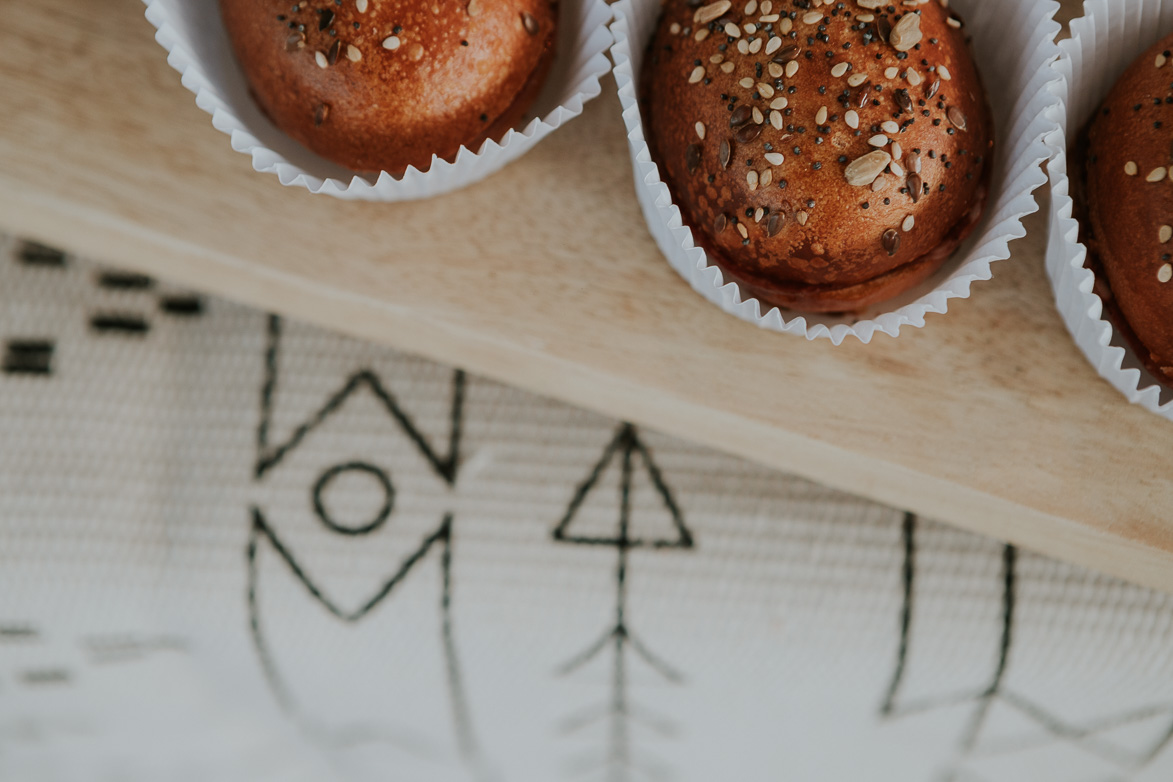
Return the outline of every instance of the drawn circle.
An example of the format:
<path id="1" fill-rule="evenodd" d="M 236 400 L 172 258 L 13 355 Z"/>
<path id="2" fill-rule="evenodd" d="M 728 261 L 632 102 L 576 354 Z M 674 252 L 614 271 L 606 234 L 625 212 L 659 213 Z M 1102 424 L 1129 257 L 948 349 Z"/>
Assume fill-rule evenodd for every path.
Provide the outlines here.
<path id="1" fill-rule="evenodd" d="M 365 535 L 379 528 L 388 518 L 393 508 L 395 492 L 389 477 L 382 469 L 368 463 L 360 462 L 351 462 L 333 466 L 324 472 L 313 487 L 312 498 L 315 512 L 325 526 L 335 532 L 348 535 Z M 373 477 L 382 486 L 384 497 L 383 504 L 373 519 L 366 524 L 354 525 L 337 522 L 328 512 L 323 501 L 322 494 L 329 484 L 340 475 L 350 472 L 364 473 Z"/>

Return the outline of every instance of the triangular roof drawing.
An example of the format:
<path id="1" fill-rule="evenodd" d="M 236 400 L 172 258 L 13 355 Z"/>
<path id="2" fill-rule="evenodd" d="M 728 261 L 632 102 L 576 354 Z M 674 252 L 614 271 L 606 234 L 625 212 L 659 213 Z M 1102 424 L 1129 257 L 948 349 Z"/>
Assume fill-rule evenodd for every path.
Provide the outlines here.
<path id="1" fill-rule="evenodd" d="M 640 440 L 634 426 L 625 423 L 618 430 L 587 478 L 578 488 L 570 503 L 564 516 L 552 533 L 555 541 L 579 544 L 632 548 L 641 547 L 664 548 L 692 548 L 693 536 L 685 525 L 682 514 L 649 451 Z M 619 495 L 619 512 L 617 532 L 614 537 L 574 534 L 573 525 L 577 514 L 589 494 L 597 487 L 604 472 L 617 456 L 622 460 Z M 657 494 L 670 516 L 676 536 L 668 538 L 647 538 L 632 534 L 630 502 L 636 456 L 646 471 Z"/>

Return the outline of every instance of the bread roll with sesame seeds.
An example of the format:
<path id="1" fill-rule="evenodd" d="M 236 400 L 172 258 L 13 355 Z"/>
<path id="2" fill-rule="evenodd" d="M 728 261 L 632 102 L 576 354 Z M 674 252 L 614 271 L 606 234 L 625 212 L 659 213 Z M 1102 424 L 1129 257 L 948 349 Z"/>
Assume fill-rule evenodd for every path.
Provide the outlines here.
<path id="1" fill-rule="evenodd" d="M 451 161 L 462 145 L 474 150 L 487 138 L 498 139 L 519 122 L 541 88 L 553 58 L 557 17 L 557 0 L 220 0 L 221 12 L 236 55 L 259 107 L 279 128 L 319 155 L 358 172 L 388 171 L 397 176 L 409 166 L 427 170 L 434 154 Z"/>
<path id="2" fill-rule="evenodd" d="M 992 162 L 993 121 L 960 17 L 936 0 L 882 4 L 874 0 L 736 0 L 666 0 L 641 73 L 641 100 L 649 145 L 686 223 L 714 261 L 749 294 L 767 304 L 810 312 L 853 313 L 906 291 L 934 273 L 975 227 L 986 202 Z"/>
<path id="3" fill-rule="evenodd" d="M 1096 291 L 1104 301 L 1106 315 L 1119 327 L 1147 368 L 1167 386 L 1173 387 L 1173 182 L 1169 175 L 1173 168 L 1173 55 L 1173 34 L 1146 51 L 1128 68 L 1093 115 L 1072 152 L 1070 160 L 1076 215 L 1081 224 L 1081 239 L 1088 248 L 1088 265 L 1096 275 Z"/>

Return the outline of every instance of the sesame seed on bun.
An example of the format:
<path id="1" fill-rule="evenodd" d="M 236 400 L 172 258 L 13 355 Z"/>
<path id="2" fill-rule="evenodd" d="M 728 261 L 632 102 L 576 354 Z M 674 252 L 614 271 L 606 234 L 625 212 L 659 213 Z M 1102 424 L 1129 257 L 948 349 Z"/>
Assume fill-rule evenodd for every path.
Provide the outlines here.
<path id="1" fill-rule="evenodd" d="M 1096 275 L 1096 291 L 1105 302 L 1105 313 L 1122 332 L 1149 371 L 1173 388 L 1173 177 L 1173 148 L 1169 139 L 1173 123 L 1173 38 L 1171 34 L 1143 54 L 1126 70 L 1099 107 L 1071 149 L 1072 193 L 1081 227 L 1080 240 L 1088 247 L 1088 265 Z"/>
<path id="2" fill-rule="evenodd" d="M 711 258 L 749 294 L 768 304 L 813 312 L 856 312 L 915 286 L 939 268 L 976 226 L 987 199 L 993 144 L 993 121 L 960 17 L 937 0 L 891 3 L 874 0 L 716 0 L 666 0 L 641 73 L 641 99 L 650 149 L 686 221 Z"/>
<path id="3" fill-rule="evenodd" d="M 402 173 L 409 165 L 426 170 L 434 154 L 451 161 L 462 145 L 475 149 L 487 138 L 498 138 L 517 123 L 539 92 L 553 58 L 557 13 L 557 0 L 458 0 L 442 3 L 419 0 L 220 0 L 221 12 L 237 58 L 260 108 L 281 130 L 320 155 L 354 171 Z"/>

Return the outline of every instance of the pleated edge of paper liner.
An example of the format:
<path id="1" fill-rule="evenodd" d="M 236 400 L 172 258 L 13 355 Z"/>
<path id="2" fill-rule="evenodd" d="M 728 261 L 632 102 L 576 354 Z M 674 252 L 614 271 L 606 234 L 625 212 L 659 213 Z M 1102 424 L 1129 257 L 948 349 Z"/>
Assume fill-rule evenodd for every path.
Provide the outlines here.
<path id="1" fill-rule="evenodd" d="M 1104 317 L 1102 299 L 1094 292 L 1095 274 L 1085 266 L 1087 247 L 1078 241 L 1079 225 L 1074 216 L 1067 165 L 1068 143 L 1106 92 L 1137 55 L 1137 44 L 1114 35 L 1110 25 L 1096 25 L 1111 13 L 1125 11 L 1120 0 L 1086 0 L 1083 15 L 1071 22 L 1071 37 L 1059 43 L 1060 57 L 1055 66 L 1063 79 L 1053 88 L 1060 100 L 1054 110 L 1057 127 L 1046 139 L 1053 152 L 1047 168 L 1050 181 L 1049 233 L 1046 256 L 1047 271 L 1058 310 L 1075 343 L 1098 374 L 1134 404 L 1173 421 L 1173 396 L 1143 365 L 1110 322 Z M 1088 84 L 1084 71 L 1090 53 L 1101 68 L 1105 61 L 1117 60 L 1115 68 L 1101 74 L 1094 84 Z M 1168 24 L 1147 26 L 1153 32 L 1141 52 L 1173 28 L 1173 4 L 1165 12 Z M 1133 0 L 1128 12 L 1137 13 L 1137 0 Z M 1136 34 L 1144 36 L 1145 25 L 1137 25 Z M 1101 28 L 1109 31 L 1107 36 L 1098 34 Z M 1157 2 L 1158 14 L 1164 4 Z M 1116 55 L 1124 46 L 1131 47 Z"/>
<path id="2" fill-rule="evenodd" d="M 997 158 L 1003 175 L 993 177 L 995 188 L 979 228 L 938 275 L 888 304 L 891 309 L 857 320 L 763 308 L 758 299 L 744 297 L 736 282 L 725 282 L 721 270 L 709 262 L 704 250 L 697 246 L 653 160 L 645 139 L 637 96 L 638 69 L 656 18 L 652 15 L 645 37 L 632 49 L 631 19 L 638 19 L 636 6 L 648 14 L 659 8 L 659 0 L 621 0 L 613 6 L 615 17 L 610 26 L 615 42 L 611 49 L 640 205 L 655 241 L 673 268 L 702 296 L 728 313 L 767 330 L 802 335 L 809 340 L 828 339 L 837 346 L 850 336 L 868 344 L 877 332 L 896 337 L 903 326 L 924 327 L 928 313 L 947 313 L 949 299 L 969 297 L 972 283 L 992 278 L 992 263 L 1010 258 L 1009 242 L 1026 235 L 1022 219 L 1040 208 L 1033 194 L 1048 181 L 1043 166 L 1052 154 L 1044 138 L 1056 128 L 1052 109 L 1058 99 L 1050 83 L 1060 77 L 1052 66 L 1059 55 L 1055 40 L 1061 28 L 1055 18 L 1060 6 L 1053 0 L 1020 5 L 1012 0 L 996 0 L 1000 4 L 1024 11 L 1030 21 L 1019 24 L 1003 24 L 997 46 L 1032 52 L 1026 61 L 1035 76 L 1026 77 L 1021 96 L 1010 103 L 1019 109 L 1011 115 L 1030 119 L 1014 140 L 998 138 L 1006 152 Z M 1026 41 L 1004 38 L 1006 30 L 1017 31 Z M 987 87 L 997 82 L 987 71 L 982 76 Z M 998 127 L 1004 134 L 1012 130 L 1009 119 Z"/>

